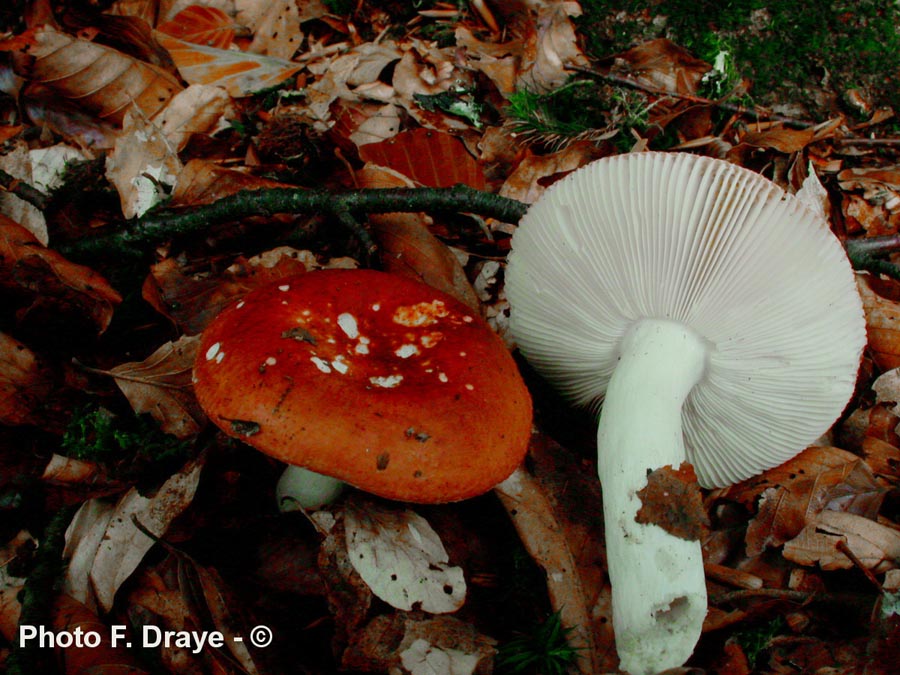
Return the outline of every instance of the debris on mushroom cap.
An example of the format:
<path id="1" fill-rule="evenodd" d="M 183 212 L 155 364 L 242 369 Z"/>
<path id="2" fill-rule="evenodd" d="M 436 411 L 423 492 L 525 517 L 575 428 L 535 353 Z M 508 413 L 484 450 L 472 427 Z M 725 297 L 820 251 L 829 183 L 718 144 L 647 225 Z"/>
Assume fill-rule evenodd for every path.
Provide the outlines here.
<path id="1" fill-rule="evenodd" d="M 226 432 L 283 461 L 333 476 L 382 497 L 425 503 L 456 501 L 484 493 L 508 476 L 524 457 L 531 429 L 531 401 L 515 363 L 503 343 L 471 309 L 447 295 L 415 281 L 371 270 L 322 270 L 282 280 L 249 293 L 218 316 L 204 333 L 194 373 L 196 395 L 212 421 Z"/>
<path id="2" fill-rule="evenodd" d="M 762 176 L 723 161 L 683 154 L 650 152 L 622 155 L 593 162 L 553 185 L 519 223 L 506 276 L 506 291 L 511 303 L 511 330 L 524 354 L 537 369 L 580 404 L 598 403 L 614 370 L 621 339 L 641 317 L 683 322 L 709 343 L 706 373 L 686 398 L 682 416 L 687 455 L 704 487 L 720 486 L 741 480 L 786 461 L 822 434 L 838 417 L 853 391 L 861 352 L 866 342 L 865 323 L 850 264 L 843 249 L 822 218 Z"/>

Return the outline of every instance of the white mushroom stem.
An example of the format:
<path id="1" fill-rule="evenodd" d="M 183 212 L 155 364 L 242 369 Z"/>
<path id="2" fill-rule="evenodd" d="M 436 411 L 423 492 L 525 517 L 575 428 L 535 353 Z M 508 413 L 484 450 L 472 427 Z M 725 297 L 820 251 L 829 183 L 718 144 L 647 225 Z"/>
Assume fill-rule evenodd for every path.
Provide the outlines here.
<path id="1" fill-rule="evenodd" d="M 276 496 L 278 507 L 281 512 L 287 512 L 302 509 L 310 511 L 319 509 L 333 502 L 341 493 L 346 485 L 343 481 L 326 475 L 317 473 L 303 467 L 288 465 L 282 474 L 276 486 Z"/>
<path id="2" fill-rule="evenodd" d="M 621 668 L 632 675 L 647 675 L 682 665 L 690 657 L 699 638 L 707 607 L 706 590 L 700 542 L 678 538 L 656 525 L 636 523 L 635 517 L 642 504 L 636 493 L 647 485 L 647 473 L 667 465 L 678 467 L 686 458 L 682 429 L 682 406 L 690 390 L 704 374 L 708 349 L 702 338 L 678 322 L 653 319 L 634 324 L 622 342 L 619 361 L 607 389 L 598 430 L 598 471 L 602 487 L 609 574 L 612 588 L 613 622 Z"/>

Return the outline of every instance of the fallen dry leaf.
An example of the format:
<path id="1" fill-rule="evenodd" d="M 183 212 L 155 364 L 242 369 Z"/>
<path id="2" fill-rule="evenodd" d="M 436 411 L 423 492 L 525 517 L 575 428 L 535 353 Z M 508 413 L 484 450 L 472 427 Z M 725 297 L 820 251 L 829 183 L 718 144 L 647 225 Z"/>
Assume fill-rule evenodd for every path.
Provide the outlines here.
<path id="1" fill-rule="evenodd" d="M 219 278 L 203 275 L 189 275 L 180 270 L 178 261 L 169 258 L 151 267 L 151 274 L 145 281 L 142 292 L 145 299 L 162 314 L 168 317 L 187 335 L 199 335 L 206 326 L 232 300 L 258 287 L 276 279 L 301 273 L 322 267 L 310 252 L 282 247 L 247 260 L 239 257 Z"/>
<path id="2" fill-rule="evenodd" d="M 871 518 L 877 514 L 887 490 L 877 484 L 869 467 L 857 456 L 838 448 L 815 446 L 807 449 L 789 461 L 762 474 L 727 489 L 724 494 L 743 503 L 752 508 L 758 497 L 758 513 L 749 524 L 746 535 L 747 554 L 754 557 L 768 547 L 776 547 L 795 537 L 808 525 L 816 521 L 819 513 L 826 509 L 845 511 Z"/>
<path id="3" fill-rule="evenodd" d="M 594 471 L 585 471 L 567 451 L 542 434 L 534 433 L 530 444 L 529 457 L 534 465 L 534 475 L 520 467 L 505 481 L 495 488 L 495 492 L 509 515 L 527 551 L 546 574 L 548 593 L 553 610 L 559 612 L 562 625 L 572 629 L 567 641 L 580 652 L 576 665 L 579 673 L 590 674 L 615 670 L 618 663 L 612 630 L 611 592 L 605 573 L 605 551 L 601 520 L 594 515 L 601 509 L 599 482 Z"/>
<path id="4" fill-rule="evenodd" d="M 880 572 L 897 567 L 900 560 L 900 531 L 858 515 L 830 510 L 826 510 L 819 513 L 815 520 L 805 527 L 797 537 L 785 543 L 783 554 L 788 560 L 805 565 L 818 564 L 823 570 L 848 569 L 854 566 L 854 562 L 837 546 L 842 540 L 864 567 Z"/>
<path id="5" fill-rule="evenodd" d="M 464 184 L 477 189 L 485 189 L 485 180 L 481 167 L 459 139 L 447 133 L 421 128 L 402 132 L 384 141 L 360 146 L 359 155 L 362 160 L 390 168 L 406 176 L 421 185 L 429 187 L 448 187 L 458 184 Z"/>
<path id="6" fill-rule="evenodd" d="M 109 372 L 115 379 L 116 383 L 128 399 L 135 413 L 148 413 L 159 423 L 161 430 L 178 438 L 190 438 L 203 428 L 206 418 L 193 395 L 191 385 L 191 373 L 199 343 L 199 336 L 183 336 L 174 342 L 167 342 L 142 362 L 127 363 L 112 368 Z"/>
<path id="7" fill-rule="evenodd" d="M 558 88 L 567 81 L 573 68 L 587 66 L 587 60 L 580 49 L 570 17 L 581 15 L 581 9 L 578 2 L 529 2 L 533 11 L 533 28 L 529 27 L 525 42 L 523 56 L 517 78 L 517 87 L 537 92 L 545 92 Z"/>
<path id="8" fill-rule="evenodd" d="M 387 672 L 412 675 L 435 675 L 439 674 L 464 675 L 489 672 L 496 642 L 480 633 L 470 625 L 455 617 L 445 616 L 424 619 L 398 613 L 376 616 L 355 637 L 344 655 L 341 667 L 369 672 Z"/>
<path id="9" fill-rule="evenodd" d="M 82 675 L 86 673 L 115 673 L 119 675 L 142 675 L 150 672 L 141 668 L 133 655 L 121 642 L 117 645 L 113 642 L 112 633 L 108 625 L 88 607 L 67 595 L 59 595 L 54 605 L 52 626 L 55 631 L 65 633 L 73 633 L 80 630 L 82 634 L 92 633 L 98 637 L 97 645 L 75 640 L 72 645 L 65 647 L 57 646 L 56 651 L 60 672 L 66 675 Z"/>
<path id="10" fill-rule="evenodd" d="M 54 321 L 68 322 L 68 332 L 88 319 L 99 334 L 106 330 L 111 320 L 114 308 L 121 302 L 121 297 L 101 275 L 86 267 L 70 262 L 54 250 L 44 248 L 31 233 L 10 219 L 0 215 L 0 257 L 5 263 L 0 268 L 0 288 L 13 297 L 18 308 L 17 317 L 21 322 L 29 314 L 41 316 L 43 320 L 55 319 L 47 325 L 53 325 Z"/>
<path id="11" fill-rule="evenodd" d="M 51 372 L 38 356 L 24 345 L 7 334 L 0 332 L 0 423 L 7 425 L 42 424 L 41 412 L 44 404 L 54 388 L 54 378 Z"/>
<path id="12" fill-rule="evenodd" d="M 381 250 L 384 271 L 416 279 L 453 296 L 477 311 L 481 305 L 459 261 L 450 249 L 429 231 L 428 226 L 432 221 L 430 217 L 420 213 L 390 213 L 386 214 L 370 214 L 369 221 L 375 238 Z M 356 175 L 359 186 L 365 188 L 411 187 L 409 180 L 390 170 L 374 166 L 367 166 Z"/>
<path id="13" fill-rule="evenodd" d="M 190 84 L 203 84 L 221 86 L 232 96 L 237 98 L 251 95 L 256 92 L 279 84 L 302 69 L 302 65 L 274 57 L 193 44 L 158 32 L 154 36 L 168 51 L 182 77 Z"/>
<path id="14" fill-rule="evenodd" d="M 128 112 L 123 121 L 123 132 L 116 141 L 114 149 L 106 158 L 106 176 L 118 192 L 123 214 L 127 220 L 139 217 L 161 202 L 176 183 L 182 168 L 177 152 L 177 148 L 171 144 L 158 126 L 142 117 Z"/>
<path id="15" fill-rule="evenodd" d="M 192 5 L 182 10 L 170 19 L 159 24 L 157 30 L 167 35 L 192 43 L 223 49 L 228 49 L 234 40 L 236 23 L 233 18 L 219 8 L 199 5 Z"/>
<path id="16" fill-rule="evenodd" d="M 900 366 L 900 304 L 879 295 L 873 288 L 871 278 L 866 274 L 856 274 L 857 286 L 861 296 L 866 317 L 868 344 L 868 348 L 874 360 L 878 366 L 885 370 Z"/>
<path id="17" fill-rule="evenodd" d="M 178 151 L 182 151 L 194 134 L 210 134 L 223 124 L 226 114 L 236 118 L 237 114 L 232 110 L 231 100 L 225 91 L 217 86 L 193 84 L 172 98 L 164 109 L 153 120 L 154 126 L 160 130 L 170 146 Z"/>
<path id="18" fill-rule="evenodd" d="M 108 47 L 62 33 L 48 26 L 34 32 L 35 45 L 17 59 L 17 72 L 24 77 L 47 86 L 64 98 L 77 100 L 82 107 L 102 118 L 120 123 L 128 111 L 136 110 L 146 119 L 152 118 L 182 87 L 172 75 L 158 67 L 141 61 Z"/>
<path id="19" fill-rule="evenodd" d="M 385 506 L 366 500 L 351 499 L 345 502 L 344 519 L 348 557 L 355 570 L 376 596 L 396 608 L 407 611 L 415 608 L 434 614 L 454 612 L 462 606 L 466 597 L 466 585 L 461 568 L 450 564 L 446 551 L 439 537 L 424 518 L 411 510 Z"/>
<path id="20" fill-rule="evenodd" d="M 108 612 L 112 607 L 116 592 L 135 570 L 156 542 L 139 529 L 133 521 L 133 516 L 146 529 L 159 537 L 163 536 L 171 523 L 191 503 L 198 484 L 203 461 L 194 460 L 185 465 L 180 472 L 173 475 L 150 497 L 142 496 L 136 488 L 129 490 L 111 510 L 92 505 L 93 499 L 83 505 L 80 510 L 93 510 L 90 524 L 76 543 L 73 536 L 78 529 L 72 525 L 67 533 L 67 542 L 72 542 L 72 548 L 67 544 L 68 557 L 79 559 L 80 569 L 70 566 L 67 578 L 74 589 L 83 589 L 83 584 L 74 580 L 88 578 L 101 611 Z M 73 523 L 79 522 L 77 516 Z"/>

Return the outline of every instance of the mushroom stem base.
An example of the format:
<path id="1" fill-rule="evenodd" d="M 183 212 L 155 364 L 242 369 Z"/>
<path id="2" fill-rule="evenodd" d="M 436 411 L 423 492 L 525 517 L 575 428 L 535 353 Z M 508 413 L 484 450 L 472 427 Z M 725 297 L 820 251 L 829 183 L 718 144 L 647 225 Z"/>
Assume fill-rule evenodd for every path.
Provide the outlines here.
<path id="1" fill-rule="evenodd" d="M 682 406 L 690 390 L 704 375 L 708 346 L 700 336 L 677 322 L 653 319 L 636 323 L 623 340 L 619 362 L 608 386 L 598 429 L 598 471 L 602 487 L 609 574 L 612 588 L 613 622 L 621 668 L 632 675 L 647 675 L 682 665 L 692 655 L 708 608 L 700 542 L 681 539 L 656 525 L 636 523 L 635 517 L 642 504 L 637 492 L 647 485 L 647 474 L 666 465 L 677 467 L 686 460 L 681 418 Z"/>

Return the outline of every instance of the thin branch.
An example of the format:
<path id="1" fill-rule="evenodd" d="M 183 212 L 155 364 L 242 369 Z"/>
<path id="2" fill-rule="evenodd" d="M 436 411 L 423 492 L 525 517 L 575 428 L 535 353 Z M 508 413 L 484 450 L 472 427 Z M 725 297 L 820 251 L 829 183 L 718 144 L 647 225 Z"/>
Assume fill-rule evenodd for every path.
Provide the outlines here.
<path id="1" fill-rule="evenodd" d="M 576 68 L 579 71 L 621 86 L 639 90 L 653 95 L 674 98 L 696 104 L 716 107 L 736 114 L 751 117 L 755 122 L 763 119 L 779 122 L 792 127 L 801 128 L 809 128 L 815 126 L 814 122 L 783 116 L 758 107 L 750 108 L 739 105 L 688 94 L 683 94 L 652 86 L 626 76 L 609 73 L 605 73 L 589 68 Z"/>
<path id="2" fill-rule="evenodd" d="M 68 258 L 77 261 L 97 260 L 116 255 L 143 257 L 150 248 L 172 238 L 200 234 L 208 230 L 212 225 L 230 222 L 253 216 L 268 216 L 280 213 L 319 214 L 333 217 L 349 226 L 348 218 L 371 213 L 412 212 L 470 212 L 506 222 L 518 222 L 528 206 L 518 201 L 462 185 L 446 188 L 361 189 L 339 193 L 298 189 L 281 189 L 242 191 L 209 204 L 185 210 L 163 210 L 151 212 L 144 217 L 130 222 L 122 229 L 112 233 L 95 235 L 59 245 L 58 251 Z M 369 247 L 371 242 L 363 241 L 364 246 Z"/>
<path id="3" fill-rule="evenodd" d="M 15 195 L 38 209 L 42 211 L 46 209 L 50 201 L 50 197 L 31 185 L 16 178 L 4 171 L 0 170 L 0 186 L 3 190 Z"/>

